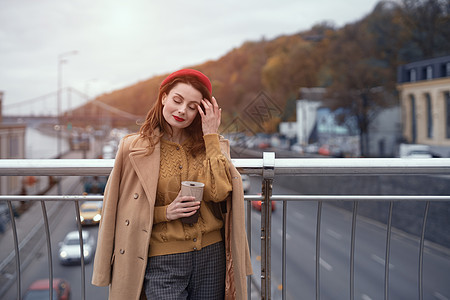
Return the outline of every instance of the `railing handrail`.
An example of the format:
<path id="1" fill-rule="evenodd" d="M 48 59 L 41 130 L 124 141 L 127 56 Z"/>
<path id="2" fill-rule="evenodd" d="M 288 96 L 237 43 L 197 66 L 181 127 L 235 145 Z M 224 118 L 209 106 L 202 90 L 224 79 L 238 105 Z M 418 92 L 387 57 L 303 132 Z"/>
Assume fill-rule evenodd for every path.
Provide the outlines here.
<path id="1" fill-rule="evenodd" d="M 410 175 L 415 174 L 440 175 L 450 175 L 450 158 L 416 158 L 412 159 L 402 158 L 291 158 L 276 158 L 273 168 L 275 175 L 319 175 L 323 176 L 327 175 Z M 0 176 L 73 176 L 75 171 L 76 175 L 109 175 L 114 164 L 114 159 L 2 159 L 0 163 Z M 264 158 L 241 158 L 232 160 L 233 165 L 238 168 L 242 174 L 263 175 L 264 163 Z"/>
<path id="2" fill-rule="evenodd" d="M 283 265 L 282 271 L 283 299 L 286 299 L 286 227 L 287 201 L 316 201 L 318 205 L 317 209 L 316 232 L 316 257 L 320 257 L 320 230 L 322 206 L 322 202 L 347 201 L 353 201 L 350 261 L 350 299 L 354 298 L 354 286 L 355 232 L 359 201 L 384 201 L 389 203 L 389 219 L 386 230 L 385 281 L 385 299 L 388 299 L 389 283 L 389 266 L 391 230 L 392 225 L 391 220 L 394 201 L 418 200 L 427 202 L 422 224 L 422 234 L 420 238 L 419 265 L 418 279 L 419 283 L 419 298 L 423 299 L 423 272 L 422 268 L 425 237 L 425 229 L 428 212 L 429 203 L 433 201 L 450 201 L 450 196 L 430 195 L 272 195 L 272 188 L 274 176 L 287 175 L 300 176 L 369 175 L 450 175 L 450 158 L 405 159 L 401 158 L 275 158 L 274 152 L 263 152 L 263 158 L 246 158 L 232 159 L 232 162 L 242 174 L 259 175 L 263 177 L 263 184 L 262 193 L 258 195 L 244 195 L 247 202 L 247 235 L 250 236 L 251 221 L 250 214 L 250 201 L 261 201 L 261 265 L 265 266 L 261 271 L 261 298 L 270 299 L 271 295 L 270 273 L 271 239 L 271 201 L 283 201 L 282 255 Z M 0 176 L 94 176 L 109 175 L 114 165 L 114 159 L 9 159 L 0 161 Z M 11 201 L 40 201 L 44 216 L 47 215 L 44 201 L 75 201 L 77 216 L 79 221 L 79 201 L 90 200 L 103 200 L 103 195 L 0 195 L 0 201 L 6 201 L 10 209 L 10 215 L 13 215 Z M 320 259 L 316 259 L 316 299 L 320 299 Z M 16 263 L 19 274 L 17 289 L 20 296 L 20 263 L 18 254 L 16 254 Z M 17 237 L 17 233 L 14 225 L 15 252 L 19 253 Z M 49 241 L 48 222 L 46 223 L 47 248 L 51 249 Z M 84 276 L 84 261 L 82 257 L 82 271 Z M 81 224 L 78 220 L 79 233 L 81 234 Z M 48 252 L 50 265 L 52 252 Z M 83 276 L 83 300 L 85 290 Z M 251 238 L 248 245 L 251 249 Z"/>
<path id="3" fill-rule="evenodd" d="M 271 201 L 318 201 L 325 202 L 348 201 L 383 201 L 387 202 L 394 201 L 429 201 L 433 202 L 440 201 L 450 201 L 450 196 L 420 195 L 421 196 L 405 195 L 275 195 L 271 195 Z M 0 195 L 0 201 L 103 201 L 103 196 L 101 195 Z M 261 195 L 245 195 L 243 200 L 250 201 L 260 201 L 265 198 Z"/>

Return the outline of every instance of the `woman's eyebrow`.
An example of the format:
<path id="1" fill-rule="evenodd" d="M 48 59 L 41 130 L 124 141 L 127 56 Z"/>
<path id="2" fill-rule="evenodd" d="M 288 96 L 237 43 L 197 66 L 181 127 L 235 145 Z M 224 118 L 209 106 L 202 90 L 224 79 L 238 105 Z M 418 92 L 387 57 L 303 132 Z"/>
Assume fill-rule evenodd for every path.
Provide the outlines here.
<path id="1" fill-rule="evenodd" d="M 184 97 L 180 94 L 175 92 L 174 94 L 180 97 L 184 100 Z"/>
<path id="2" fill-rule="evenodd" d="M 190 103 L 194 103 L 198 105 L 200 105 L 201 101 L 197 101 L 193 100 L 188 102 Z M 175 92 L 174 95 L 179 97 L 183 99 L 181 100 L 185 100 L 185 98 L 180 94 Z"/>

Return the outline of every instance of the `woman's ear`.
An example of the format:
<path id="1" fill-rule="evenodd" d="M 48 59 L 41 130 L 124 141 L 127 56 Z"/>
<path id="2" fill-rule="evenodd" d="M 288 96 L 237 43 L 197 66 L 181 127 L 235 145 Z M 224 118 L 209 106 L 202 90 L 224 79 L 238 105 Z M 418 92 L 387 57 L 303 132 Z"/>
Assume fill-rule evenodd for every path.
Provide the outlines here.
<path id="1" fill-rule="evenodd" d="M 165 92 L 162 96 L 162 105 L 165 105 L 165 103 L 167 99 L 167 95 Z"/>

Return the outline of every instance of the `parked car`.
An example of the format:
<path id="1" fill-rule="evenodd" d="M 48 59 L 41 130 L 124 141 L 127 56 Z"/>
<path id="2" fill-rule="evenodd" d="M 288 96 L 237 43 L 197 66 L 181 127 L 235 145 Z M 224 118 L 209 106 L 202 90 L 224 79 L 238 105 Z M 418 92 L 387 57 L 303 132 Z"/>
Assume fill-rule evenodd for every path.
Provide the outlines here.
<path id="1" fill-rule="evenodd" d="M 28 288 L 22 300 L 49 300 L 49 278 L 46 279 L 40 279 L 33 282 Z M 59 278 L 53 278 L 53 300 L 70 300 L 71 292 L 71 288 L 69 282 L 63 279 Z"/>
<path id="2" fill-rule="evenodd" d="M 114 159 L 115 157 L 116 151 L 113 145 L 107 144 L 102 147 L 102 158 L 105 159 Z"/>
<path id="3" fill-rule="evenodd" d="M 426 150 L 412 150 L 403 158 L 432 158 L 433 156 L 434 155 L 430 152 Z"/>
<path id="4" fill-rule="evenodd" d="M 59 253 L 59 259 L 60 263 L 64 265 L 73 264 L 77 264 L 81 262 L 80 246 L 79 231 L 72 231 L 67 234 L 64 239 L 60 244 Z M 94 259 L 95 245 L 95 241 L 92 235 L 87 231 L 82 231 L 83 241 L 84 256 L 84 260 L 86 264 L 90 263 Z"/>
<path id="5" fill-rule="evenodd" d="M 244 193 L 248 193 L 250 189 L 250 179 L 248 175 L 244 174 L 241 175 L 242 180 Z"/>
<path id="6" fill-rule="evenodd" d="M 98 201 L 93 202 L 87 201 L 89 202 L 84 202 L 80 207 L 80 221 L 82 225 L 98 225 L 101 219 L 102 203 L 101 201 L 97 202 Z"/>

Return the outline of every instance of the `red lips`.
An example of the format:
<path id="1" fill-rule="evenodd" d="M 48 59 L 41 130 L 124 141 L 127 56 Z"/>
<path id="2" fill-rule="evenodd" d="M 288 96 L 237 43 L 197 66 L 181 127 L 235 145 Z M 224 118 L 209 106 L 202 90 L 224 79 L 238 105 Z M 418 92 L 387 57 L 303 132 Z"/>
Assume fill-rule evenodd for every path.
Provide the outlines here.
<path id="1" fill-rule="evenodd" d="M 186 119 L 181 118 L 177 116 L 173 116 L 175 120 L 179 122 L 182 122 Z"/>

